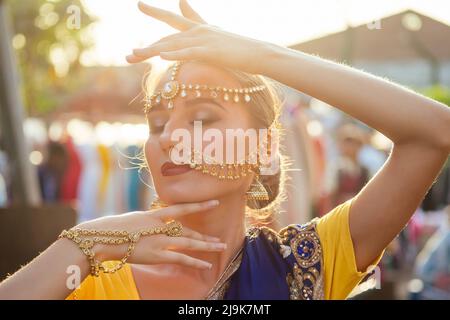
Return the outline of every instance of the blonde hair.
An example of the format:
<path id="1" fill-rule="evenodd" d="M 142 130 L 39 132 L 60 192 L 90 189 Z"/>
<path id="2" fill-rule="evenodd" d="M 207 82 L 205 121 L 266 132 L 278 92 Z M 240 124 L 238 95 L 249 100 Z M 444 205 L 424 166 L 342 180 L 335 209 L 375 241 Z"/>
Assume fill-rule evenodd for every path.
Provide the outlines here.
<path id="1" fill-rule="evenodd" d="M 261 75 L 253 75 L 239 70 L 213 65 L 215 67 L 224 70 L 232 76 L 244 87 L 248 87 L 261 85 L 265 85 L 267 89 L 252 95 L 252 98 L 247 107 L 257 129 L 264 128 L 271 128 L 277 131 L 276 139 L 282 139 L 282 128 L 280 122 L 280 116 L 283 103 L 281 86 L 276 82 Z M 288 165 L 288 159 L 279 148 L 275 152 L 279 159 L 279 169 L 277 173 L 272 175 L 261 175 L 260 180 L 269 194 L 269 201 L 260 201 L 252 200 L 247 202 L 246 211 L 246 215 L 255 223 L 269 223 L 275 213 L 279 211 L 281 203 L 286 199 L 285 190 L 285 186 L 287 178 L 286 173 Z M 150 71 L 144 78 L 144 92 L 149 93 L 153 92 L 168 69 L 156 72 Z M 200 62 L 209 66 L 211 64 Z M 276 145 L 280 145 L 278 140 Z"/>

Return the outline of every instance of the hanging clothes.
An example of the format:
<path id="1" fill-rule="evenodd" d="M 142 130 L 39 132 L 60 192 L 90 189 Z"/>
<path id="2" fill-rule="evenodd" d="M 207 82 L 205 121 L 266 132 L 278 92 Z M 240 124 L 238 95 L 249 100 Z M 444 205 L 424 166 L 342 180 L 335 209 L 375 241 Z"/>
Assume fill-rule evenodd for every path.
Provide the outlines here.
<path id="1" fill-rule="evenodd" d="M 81 160 L 75 147 L 72 138 L 69 136 L 64 144 L 67 152 L 68 158 L 68 162 L 66 170 L 62 179 L 61 186 L 61 197 L 62 201 L 70 203 L 77 200 L 78 194 L 78 187 L 82 170 L 82 165 Z"/>
<path id="2" fill-rule="evenodd" d="M 280 225 L 286 225 L 295 221 L 304 222 L 310 220 L 312 216 L 312 203 L 311 176 L 312 175 L 310 157 L 311 155 L 310 142 L 304 129 L 305 125 L 304 119 L 299 116 L 295 116 L 288 124 L 285 124 L 284 139 L 286 154 L 292 162 L 290 169 L 293 171 L 288 171 L 289 183 L 286 187 L 286 192 L 288 200 L 283 204 L 283 208 L 288 213 L 279 217 L 280 221 Z"/>
<path id="3" fill-rule="evenodd" d="M 97 147 L 98 156 L 100 167 L 100 176 L 97 194 L 98 200 L 98 206 L 99 214 L 104 215 L 105 213 L 105 203 L 107 190 L 110 177 L 111 168 L 109 150 L 105 145 L 99 144 Z"/>
<path id="4" fill-rule="evenodd" d="M 126 190 L 127 199 L 127 211 L 133 211 L 140 210 L 139 191 L 141 183 L 139 176 L 139 170 L 136 168 L 131 168 L 127 170 Z M 139 147 L 135 145 L 131 145 L 126 148 L 126 154 L 130 157 L 134 157 L 138 155 L 140 151 Z"/>
<path id="5" fill-rule="evenodd" d="M 103 204 L 104 205 L 103 210 L 104 214 L 113 214 L 122 213 L 126 211 L 124 204 L 124 193 L 122 192 L 123 180 L 124 169 L 119 166 L 118 159 L 120 155 L 116 145 L 112 145 L 107 148 L 109 163 L 110 170 L 109 171 L 109 176 L 107 186 L 105 192 L 105 196 Z"/>
<path id="6" fill-rule="evenodd" d="M 78 189 L 78 198 L 79 202 L 78 211 L 78 222 L 81 222 L 97 218 L 99 217 L 97 201 L 98 201 L 98 189 L 101 172 L 98 156 L 97 147 L 93 144 L 84 144 L 82 145 L 77 145 L 76 147 L 81 160 L 83 169 L 81 173 Z"/>

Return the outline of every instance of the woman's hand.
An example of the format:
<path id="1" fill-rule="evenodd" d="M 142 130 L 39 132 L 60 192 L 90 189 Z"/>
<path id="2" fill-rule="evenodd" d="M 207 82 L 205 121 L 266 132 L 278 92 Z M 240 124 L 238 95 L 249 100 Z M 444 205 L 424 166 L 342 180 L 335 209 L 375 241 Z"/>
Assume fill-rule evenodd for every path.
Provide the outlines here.
<path id="1" fill-rule="evenodd" d="M 269 56 L 273 45 L 263 42 L 226 32 L 214 26 L 207 24 L 189 5 L 186 0 L 180 0 L 180 6 L 183 16 L 139 2 L 139 9 L 145 14 L 168 24 L 181 32 L 165 37 L 145 48 L 134 49 L 132 54 L 126 57 L 129 63 L 138 63 L 155 56 L 159 56 L 163 59 L 168 60 L 199 60 L 244 71 L 255 74 L 263 74 L 264 58 Z"/>
<path id="2" fill-rule="evenodd" d="M 210 263 L 172 250 L 175 249 L 205 251 L 221 251 L 226 248 L 226 244 L 219 242 L 219 238 L 203 235 L 184 226 L 182 237 L 172 237 L 162 234 L 141 237 L 128 261 L 132 263 L 141 264 L 156 264 L 169 263 L 178 264 L 203 269 L 212 267 Z M 216 206 L 218 202 L 215 200 L 199 203 L 179 204 L 165 208 L 148 211 L 135 212 L 114 216 L 105 217 L 83 223 L 77 226 L 77 228 L 87 229 L 108 230 L 124 230 L 130 232 L 151 228 L 164 226 L 167 220 L 174 219 L 180 216 L 203 211 Z M 95 244 L 94 249 L 97 258 L 101 261 L 112 260 L 119 260 L 125 255 L 128 244 L 116 245 Z"/>

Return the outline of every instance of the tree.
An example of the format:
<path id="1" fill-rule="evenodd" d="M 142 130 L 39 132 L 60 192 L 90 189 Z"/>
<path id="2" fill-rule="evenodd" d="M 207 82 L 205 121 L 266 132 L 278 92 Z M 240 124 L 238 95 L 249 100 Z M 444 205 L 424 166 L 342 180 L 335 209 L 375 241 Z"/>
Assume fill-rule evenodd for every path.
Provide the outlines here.
<path id="1" fill-rule="evenodd" d="M 82 3 L 78 0 L 40 0 L 26 1 L 8 0 L 12 21 L 14 34 L 12 40 L 18 59 L 22 82 L 22 93 L 28 114 L 32 116 L 40 116 L 56 108 L 61 104 L 63 96 L 76 84 L 76 76 L 80 69 L 80 58 L 83 52 L 93 45 L 89 32 L 95 19 L 84 11 Z"/>
<path id="2" fill-rule="evenodd" d="M 424 95 L 425 95 L 435 100 L 445 104 L 450 107 L 450 88 L 440 85 L 436 85 L 422 91 Z"/>

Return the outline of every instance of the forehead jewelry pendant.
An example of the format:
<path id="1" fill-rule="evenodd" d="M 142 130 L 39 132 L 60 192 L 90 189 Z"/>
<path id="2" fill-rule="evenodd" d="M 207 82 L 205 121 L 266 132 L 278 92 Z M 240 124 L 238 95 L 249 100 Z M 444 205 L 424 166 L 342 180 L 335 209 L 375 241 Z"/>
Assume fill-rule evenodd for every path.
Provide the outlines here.
<path id="1" fill-rule="evenodd" d="M 178 62 L 174 64 L 171 75 L 170 80 L 164 84 L 163 88 L 161 92 L 161 97 L 167 100 L 169 100 L 167 105 L 168 109 L 172 109 L 174 105 L 173 103 L 173 99 L 178 93 L 180 86 L 177 80 L 175 80 L 180 64 Z"/>
<path id="2" fill-rule="evenodd" d="M 170 80 L 164 84 L 163 89 L 161 93 L 162 98 L 169 100 L 168 103 L 168 109 L 172 109 L 174 105 L 173 104 L 173 99 L 177 94 L 179 90 L 179 83 L 175 80 Z"/>

